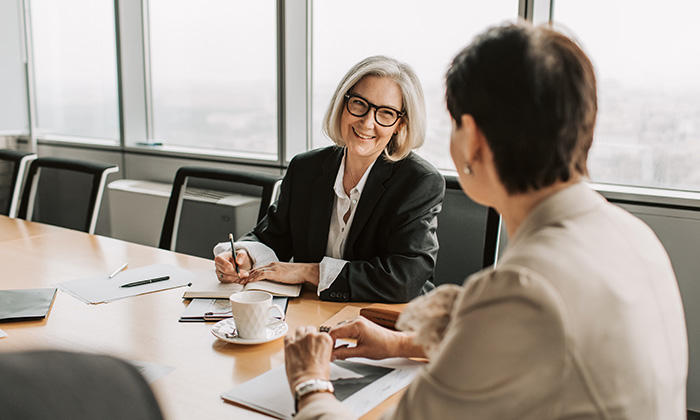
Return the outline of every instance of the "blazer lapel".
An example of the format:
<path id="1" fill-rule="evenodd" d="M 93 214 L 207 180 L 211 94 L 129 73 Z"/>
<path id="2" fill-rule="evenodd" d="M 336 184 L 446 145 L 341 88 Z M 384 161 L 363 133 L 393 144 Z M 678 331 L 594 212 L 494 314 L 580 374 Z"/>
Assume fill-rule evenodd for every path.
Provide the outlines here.
<path id="1" fill-rule="evenodd" d="M 333 187 L 342 158 L 343 154 L 343 148 L 338 148 L 334 152 L 329 155 L 324 161 L 321 166 L 322 170 L 322 174 L 309 185 L 311 189 L 310 212 L 310 218 L 311 222 L 309 230 L 309 254 L 312 260 L 316 260 L 320 261 L 325 254 L 334 202 L 334 192 Z"/>
<path id="2" fill-rule="evenodd" d="M 391 175 L 393 168 L 392 163 L 384 159 L 383 155 L 380 155 L 369 175 L 360 199 L 345 246 L 344 258 L 348 260 L 355 259 L 352 251 L 354 243 L 362 230 L 373 211 L 377 203 L 385 192 L 384 183 Z"/>

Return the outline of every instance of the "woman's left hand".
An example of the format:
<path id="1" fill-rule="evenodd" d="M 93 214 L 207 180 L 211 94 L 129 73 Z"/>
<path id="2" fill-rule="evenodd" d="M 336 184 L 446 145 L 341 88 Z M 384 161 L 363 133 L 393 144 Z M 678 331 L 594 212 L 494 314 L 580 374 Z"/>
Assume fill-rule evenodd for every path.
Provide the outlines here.
<path id="1" fill-rule="evenodd" d="M 298 327 L 293 334 L 287 335 L 284 340 L 285 352 L 285 364 L 287 376 L 292 393 L 298 383 L 311 379 L 319 379 L 328 380 L 330 377 L 330 363 L 333 346 L 333 340 L 329 334 L 319 332 L 312 326 Z"/>
<path id="2" fill-rule="evenodd" d="M 316 285 L 319 283 L 319 263 L 294 263 L 274 262 L 264 266 L 255 268 L 250 271 L 248 276 L 240 280 L 241 284 L 245 284 L 261 280 L 270 280 L 282 283 L 293 284 L 299 284 L 307 282 Z"/>

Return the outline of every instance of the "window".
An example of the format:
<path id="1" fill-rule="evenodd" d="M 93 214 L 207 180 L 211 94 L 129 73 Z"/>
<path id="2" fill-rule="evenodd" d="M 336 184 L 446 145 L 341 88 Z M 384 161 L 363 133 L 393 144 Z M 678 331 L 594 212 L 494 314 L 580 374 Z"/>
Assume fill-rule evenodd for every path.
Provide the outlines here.
<path id="1" fill-rule="evenodd" d="M 700 28 L 696 23 L 700 10 L 700 2 L 693 0 L 671 0 L 662 3 L 648 0 L 569 0 L 553 2 L 553 21 L 571 30 L 593 61 L 598 81 L 599 111 L 594 142 L 589 157 L 589 171 L 593 181 L 638 186 L 700 191 L 700 42 Z"/>
<path id="2" fill-rule="evenodd" d="M 321 132 L 322 119 L 335 89 L 343 75 L 355 64 L 368 56 L 381 54 L 391 56 L 412 66 L 419 76 L 425 93 L 428 123 L 425 142 L 419 153 L 441 169 L 454 169 L 449 153 L 450 120 L 444 101 L 444 76 L 452 58 L 478 34 L 489 26 L 498 24 L 506 20 L 516 20 L 518 13 L 519 0 L 493 0 L 488 2 L 473 0 L 458 2 L 443 0 L 401 0 L 383 1 L 359 0 L 348 2 L 321 0 L 313 3 L 313 72 L 312 89 L 313 93 L 312 114 L 313 126 L 312 143 L 315 148 L 332 143 Z"/>
<path id="3" fill-rule="evenodd" d="M 28 123 L 25 78 L 25 67 L 23 49 L 23 36 L 20 17 L 21 6 L 18 1 L 5 1 L 0 3 L 0 92 L 2 92 L 0 100 L 0 147 L 3 147 L 3 135 L 26 135 L 29 130 Z"/>
<path id="4" fill-rule="evenodd" d="M 114 2 L 109 0 L 31 0 L 30 5 L 33 51 L 36 110 L 37 120 L 35 124 L 40 136 L 57 136 L 84 137 L 113 144 L 119 140 L 119 114 L 118 110 Z"/>
<path id="5" fill-rule="evenodd" d="M 277 46 L 276 2 L 271 0 L 243 2 L 224 0 L 191 1 L 187 0 L 150 0 L 148 9 L 153 140 L 166 146 L 202 150 L 217 154 L 227 151 L 250 157 L 276 161 L 278 153 Z"/>

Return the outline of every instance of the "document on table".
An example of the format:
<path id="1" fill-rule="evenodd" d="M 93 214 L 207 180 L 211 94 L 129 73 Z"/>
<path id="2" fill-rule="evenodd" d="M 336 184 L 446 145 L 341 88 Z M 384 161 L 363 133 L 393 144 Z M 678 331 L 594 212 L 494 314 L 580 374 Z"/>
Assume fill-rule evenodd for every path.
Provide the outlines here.
<path id="1" fill-rule="evenodd" d="M 334 385 L 336 397 L 358 417 L 364 415 L 383 401 L 409 384 L 425 363 L 403 358 L 396 358 L 380 360 L 373 360 L 361 358 L 353 358 L 342 361 L 338 360 L 331 363 L 331 381 Z M 245 406 L 283 420 L 293 419 L 294 401 L 286 379 L 285 366 L 281 365 L 222 394 L 223 399 Z"/>
<path id="2" fill-rule="evenodd" d="M 149 362 L 131 360 L 130 363 L 139 371 L 146 381 L 150 384 L 169 373 L 175 369 L 174 367 L 161 365 Z"/>
<path id="3" fill-rule="evenodd" d="M 152 292 L 185 286 L 192 282 L 194 276 L 192 272 L 166 264 L 157 264 L 138 268 L 128 269 L 109 279 L 109 273 L 97 276 L 63 282 L 58 284 L 59 289 L 86 303 L 93 304 L 108 302 L 124 298 Z M 168 280 L 154 282 L 131 287 L 119 287 L 126 284 L 151 279 L 155 279 L 164 276 L 170 276 Z"/>
<path id="4" fill-rule="evenodd" d="M 193 322 L 216 321 L 232 317 L 231 308 L 231 303 L 229 299 L 204 299 L 196 298 L 191 300 L 188 306 L 181 315 L 179 321 L 182 322 Z M 278 305 L 286 315 L 288 298 L 284 297 L 273 297 L 272 304 Z"/>
<path id="5" fill-rule="evenodd" d="M 274 296 L 291 297 L 296 297 L 300 295 L 302 284 L 285 284 L 267 280 L 262 280 L 250 283 L 245 286 L 237 283 L 223 283 L 218 280 L 214 270 L 197 272 L 197 278 L 193 281 L 193 285 L 184 292 L 183 299 L 203 298 L 222 299 L 228 299 L 231 294 L 246 290 L 259 290 L 268 292 Z"/>
<path id="6" fill-rule="evenodd" d="M 7 333 L 6 333 L 2 330 L 0 330 L 0 338 L 6 337 L 7 335 Z"/>

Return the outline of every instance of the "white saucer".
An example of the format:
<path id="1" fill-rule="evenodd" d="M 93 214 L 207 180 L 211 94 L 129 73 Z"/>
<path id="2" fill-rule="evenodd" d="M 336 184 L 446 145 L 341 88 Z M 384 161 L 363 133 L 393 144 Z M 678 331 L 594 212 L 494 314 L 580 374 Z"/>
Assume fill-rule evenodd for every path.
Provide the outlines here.
<path id="1" fill-rule="evenodd" d="M 215 323 L 211 330 L 212 334 L 221 340 L 226 342 L 246 345 L 259 344 L 275 340 L 285 335 L 288 330 L 288 324 L 282 320 L 279 320 L 271 324 L 267 327 L 265 336 L 257 339 L 246 339 L 235 336 L 231 337 L 230 335 L 235 331 L 235 324 L 233 318 L 228 318 Z"/>

